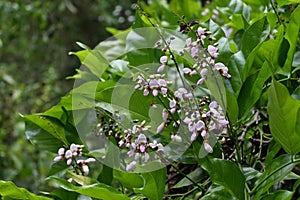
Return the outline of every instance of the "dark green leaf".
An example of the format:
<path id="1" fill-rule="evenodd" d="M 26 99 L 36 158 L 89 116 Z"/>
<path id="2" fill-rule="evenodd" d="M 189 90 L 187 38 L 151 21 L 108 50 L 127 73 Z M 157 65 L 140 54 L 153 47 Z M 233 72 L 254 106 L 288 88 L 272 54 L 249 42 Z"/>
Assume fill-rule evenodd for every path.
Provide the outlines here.
<path id="1" fill-rule="evenodd" d="M 193 181 L 197 183 L 198 182 L 203 178 L 203 170 L 200 168 L 198 168 L 191 172 L 192 173 L 187 174 L 187 177 L 188 177 L 193 180 Z M 179 188 L 191 185 L 194 183 L 192 182 L 187 178 L 185 177 L 184 178 L 180 180 L 177 184 L 172 187 L 175 188 Z"/>
<path id="2" fill-rule="evenodd" d="M 114 178 L 118 180 L 124 187 L 132 189 L 135 188 L 142 188 L 144 184 L 144 180 L 143 180 L 142 176 L 137 173 L 126 172 L 114 169 L 113 172 L 113 174 Z"/>
<path id="3" fill-rule="evenodd" d="M 215 188 L 216 183 L 214 186 L 213 184 L 213 186 L 209 188 L 208 192 L 206 193 L 209 193 L 205 195 L 200 199 L 203 200 L 215 200 L 219 199 L 226 200 L 233 200 L 237 198 L 233 198 L 235 197 L 229 193 L 228 190 L 227 190 L 222 186 L 217 185 Z"/>
<path id="4" fill-rule="evenodd" d="M 243 35 L 242 39 L 241 50 L 246 58 L 247 58 L 254 48 L 264 41 L 267 37 L 269 34 L 270 28 L 268 23 L 266 17 L 264 17 L 257 21 L 248 28 Z"/>
<path id="5" fill-rule="evenodd" d="M 269 190 L 269 188 L 273 186 L 276 183 L 284 179 L 292 170 L 297 163 L 292 163 L 291 156 L 289 155 L 282 155 L 272 161 L 270 164 L 266 166 L 266 171 L 262 173 L 262 174 L 259 178 L 255 183 L 255 187 L 252 192 L 256 192 L 255 197 L 257 197 Z M 298 162 L 299 164 L 299 159 Z"/>
<path id="6" fill-rule="evenodd" d="M 268 78 L 271 76 L 271 72 L 269 63 L 265 62 L 261 68 L 262 69 L 255 74 L 254 74 L 248 77 L 246 81 L 244 83 L 241 89 L 240 93 L 238 97 L 239 113 L 239 118 L 241 118 L 247 114 L 247 113 L 257 101 L 262 93 L 263 87 Z"/>
<path id="7" fill-rule="evenodd" d="M 287 39 L 285 38 L 283 38 L 281 43 L 279 49 L 278 64 L 282 67 L 283 67 L 286 61 L 288 52 L 290 47 L 290 45 Z"/>
<path id="8" fill-rule="evenodd" d="M 226 189 L 233 195 L 238 199 L 243 200 L 245 196 L 244 197 L 245 191 L 245 177 L 237 165 L 232 162 L 228 160 L 224 160 L 215 158 L 210 158 L 206 157 L 205 160 L 200 161 L 201 166 L 208 172 L 213 182 L 217 183 L 221 185 Z"/>
<path id="9" fill-rule="evenodd" d="M 139 189 L 135 189 L 133 190 L 137 193 L 141 193 L 151 200 L 160 200 L 163 198 L 165 189 L 165 187 L 166 175 L 167 171 L 165 167 L 158 170 L 150 172 L 144 173 L 142 173 L 142 177 L 144 178 L 144 187 Z"/>
<path id="10" fill-rule="evenodd" d="M 292 197 L 294 193 L 290 191 L 284 190 L 278 190 L 278 191 L 262 196 L 263 197 L 258 200 L 288 200 L 292 199 Z"/>

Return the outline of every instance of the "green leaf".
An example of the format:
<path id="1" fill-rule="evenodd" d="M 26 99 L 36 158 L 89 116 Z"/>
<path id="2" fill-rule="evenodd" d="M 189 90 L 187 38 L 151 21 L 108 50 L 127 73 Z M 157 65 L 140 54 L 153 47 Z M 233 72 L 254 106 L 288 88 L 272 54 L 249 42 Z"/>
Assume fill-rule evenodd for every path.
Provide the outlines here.
<path id="1" fill-rule="evenodd" d="M 104 72 L 105 72 L 109 65 L 109 63 L 100 50 L 96 50 L 96 49 L 94 50 L 84 50 L 76 52 L 71 52 L 70 55 L 75 55 L 78 57 L 81 62 L 81 64 L 85 65 L 91 72 L 99 78 L 101 78 Z"/>
<path id="2" fill-rule="evenodd" d="M 247 78 L 242 87 L 238 97 L 239 113 L 239 118 L 241 118 L 246 115 L 247 115 L 248 112 L 252 107 L 258 100 L 259 99 L 263 89 L 264 84 L 271 75 L 270 67 L 269 63 L 265 62 L 264 62 L 263 66 L 262 66 L 260 71 L 259 71 L 255 74 L 252 75 Z"/>
<path id="3" fill-rule="evenodd" d="M 224 110 L 226 110 L 227 102 L 226 94 L 226 90 L 223 79 L 222 80 L 221 74 L 215 71 L 210 68 L 208 68 L 206 83 L 209 90 L 210 90 L 211 94 L 213 97 L 218 103 L 222 108 Z"/>
<path id="4" fill-rule="evenodd" d="M 290 155 L 282 155 L 277 158 L 273 160 L 270 164 L 266 166 L 266 171 L 262 173 L 262 174 L 259 178 L 255 183 L 255 186 L 252 192 L 256 193 L 254 197 L 258 197 L 262 194 L 268 191 L 270 187 L 271 187 L 276 183 L 284 179 L 292 170 L 296 165 L 298 163 L 293 163 Z M 299 159 L 297 162 L 299 163 Z"/>
<path id="5" fill-rule="evenodd" d="M 127 188 L 133 189 L 134 188 L 142 188 L 144 184 L 144 181 L 141 175 L 137 173 L 126 172 L 114 169 L 113 172 L 113 177 L 119 181 L 122 185 L 123 186 Z"/>
<path id="6" fill-rule="evenodd" d="M 67 173 L 73 181 L 82 186 L 86 185 L 90 185 L 96 183 L 97 181 L 86 176 L 80 175 L 79 175 L 68 170 Z"/>
<path id="7" fill-rule="evenodd" d="M 300 0 L 277 0 L 278 6 L 281 7 L 285 5 L 295 4 L 299 4 L 300 2 Z"/>
<path id="8" fill-rule="evenodd" d="M 65 144 L 69 144 L 68 143 L 65 136 L 65 131 L 62 125 L 57 121 L 59 120 L 52 119 L 48 117 L 40 115 L 41 114 L 33 114 L 35 115 L 24 116 L 25 120 L 35 124 L 39 127 L 43 129 L 45 131 L 50 134 L 54 137 L 61 141 Z"/>
<path id="9" fill-rule="evenodd" d="M 300 84 L 293 92 L 291 96 L 295 99 L 298 100 L 300 100 Z"/>
<path id="10" fill-rule="evenodd" d="M 163 198 L 165 189 L 165 187 L 166 175 L 167 171 L 165 167 L 158 170 L 141 174 L 144 179 L 144 187 L 142 188 L 135 189 L 133 190 L 137 193 L 141 193 L 151 200 L 160 200 Z"/>
<path id="11" fill-rule="evenodd" d="M 26 126 L 25 132 L 26 136 L 31 142 L 39 147 L 39 149 L 49 151 L 57 154 L 57 150 L 65 144 L 64 142 L 48 132 L 43 126 L 43 124 L 39 124 L 42 126 L 38 126 L 35 122 L 35 121 L 27 120 L 25 116 L 25 128 Z M 31 117 L 29 118 L 34 119 L 38 120 L 36 122 L 39 123 L 38 119 L 36 119 L 37 114 L 35 117 Z M 46 122 L 45 127 L 49 126 Z M 43 123 L 46 120 L 42 120 Z M 50 128 L 50 130 L 48 131 L 54 130 Z"/>
<path id="12" fill-rule="evenodd" d="M 290 46 L 287 56 L 287 58 L 283 68 L 284 71 L 289 72 L 290 72 L 291 67 L 292 65 L 295 52 L 297 44 L 298 37 L 300 28 L 300 6 L 298 6 L 293 12 L 290 17 L 288 27 L 287 25 L 285 37 L 288 42 Z M 299 0 L 298 0 L 298 4 L 299 2 Z"/>
<path id="13" fill-rule="evenodd" d="M 270 127 L 271 133 L 275 140 L 282 145 L 283 149 L 288 153 L 293 155 L 299 153 L 300 151 L 300 101 L 292 98 L 289 93 L 286 87 L 282 84 L 274 80 L 272 84 L 269 91 L 268 104 L 268 110 Z"/>
<path id="14" fill-rule="evenodd" d="M 290 47 L 290 45 L 287 39 L 285 38 L 283 38 L 280 46 L 279 49 L 278 64 L 282 67 L 283 67 L 286 61 L 288 52 Z"/>
<path id="15" fill-rule="evenodd" d="M 53 197 L 55 197 L 55 199 L 66 200 L 64 199 L 73 200 L 77 200 L 79 195 L 79 194 L 74 192 L 63 190 L 65 189 L 60 188 L 58 189 L 57 189 L 51 192 L 50 195 Z"/>
<path id="16" fill-rule="evenodd" d="M 251 7 L 246 4 L 241 0 L 231 0 L 229 4 L 225 5 L 225 7 L 228 7 L 231 12 L 231 13 L 236 14 L 241 14 L 248 20 L 250 20 L 251 12 Z"/>
<path id="17" fill-rule="evenodd" d="M 264 6 L 268 5 L 269 1 L 270 0 L 244 0 L 242 1 L 248 4 L 259 6 L 263 5 Z"/>
<path id="18" fill-rule="evenodd" d="M 234 124 L 236 121 L 237 123 L 238 117 L 239 109 L 237 101 L 237 99 L 234 94 L 233 94 L 230 92 L 226 90 L 227 104 L 227 111 L 228 117 L 230 121 L 230 122 Z"/>
<path id="19" fill-rule="evenodd" d="M 2 197 L 1 199 L 5 200 L 6 199 L 18 199 L 37 200 L 49 200 L 51 199 L 43 196 L 39 196 L 30 192 L 27 190 L 26 189 L 17 187 L 13 182 L 9 181 L 4 181 L 0 180 L 0 197 Z"/>
<path id="20" fill-rule="evenodd" d="M 119 192 L 114 188 L 104 184 L 100 183 L 96 183 L 89 185 L 80 186 L 76 186 L 63 179 L 55 177 L 51 177 L 59 186 L 68 191 L 70 191 L 85 195 L 93 198 L 104 199 L 124 200 L 129 199 L 127 196 Z"/>
<path id="21" fill-rule="evenodd" d="M 245 58 L 247 58 L 254 48 L 264 41 L 267 37 L 269 35 L 270 27 L 269 25 L 266 17 L 264 17 L 257 21 L 248 28 L 246 30 L 242 37 L 241 50 L 243 53 Z"/>
<path id="22" fill-rule="evenodd" d="M 108 185 L 111 185 L 113 178 L 113 168 L 110 167 L 105 165 L 101 165 L 103 166 L 102 169 L 102 170 L 97 179 L 102 183 L 104 183 Z M 112 155 L 108 155 L 106 159 L 107 159 Z"/>
<path id="23" fill-rule="evenodd" d="M 219 159 L 215 158 L 210 158 L 206 157 L 205 160 L 201 160 L 199 164 L 208 172 L 213 182 L 217 183 L 221 185 L 237 198 L 241 200 L 244 199 L 245 181 L 245 177 L 241 171 L 236 164 L 235 165 L 232 161 Z"/>
<path id="24" fill-rule="evenodd" d="M 187 179 L 186 177 L 185 177 L 178 182 L 177 184 L 172 187 L 173 188 L 179 188 L 191 185 L 194 183 L 192 182 L 188 179 L 189 178 L 191 179 L 195 182 L 199 182 L 203 177 L 202 178 L 203 174 L 203 170 L 201 168 L 197 168 L 186 176 L 189 177 Z"/>
<path id="25" fill-rule="evenodd" d="M 216 184 L 213 184 L 212 187 L 210 187 L 207 193 L 209 193 L 205 195 L 200 199 L 203 200 L 215 200 L 219 199 L 226 200 L 231 200 L 235 199 L 224 187 Z"/>
<path id="26" fill-rule="evenodd" d="M 290 191 L 284 190 L 278 190 L 278 191 L 262 196 L 263 197 L 259 199 L 262 200 L 288 200 L 292 199 L 292 197 L 294 193 Z"/>
<path id="27" fill-rule="evenodd" d="M 242 86 L 243 82 L 242 77 L 243 72 L 245 63 L 245 60 L 242 52 L 240 51 L 230 57 L 230 60 L 228 64 L 229 74 L 230 72 L 231 76 L 230 80 L 231 86 L 236 96 L 237 95 L 238 95 Z"/>

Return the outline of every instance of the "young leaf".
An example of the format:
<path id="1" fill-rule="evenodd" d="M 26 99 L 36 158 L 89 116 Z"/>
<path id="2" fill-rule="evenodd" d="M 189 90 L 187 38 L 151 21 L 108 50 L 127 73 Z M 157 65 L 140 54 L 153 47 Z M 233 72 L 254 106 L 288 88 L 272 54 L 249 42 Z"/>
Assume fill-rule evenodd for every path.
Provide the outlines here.
<path id="1" fill-rule="evenodd" d="M 300 151 L 300 101 L 292 98 L 289 93 L 286 87 L 282 84 L 274 80 L 272 84 L 269 91 L 268 104 L 268 110 L 270 127 L 271 133 L 275 140 L 282 145 L 283 149 L 288 153 L 293 155 L 299 153 Z"/>

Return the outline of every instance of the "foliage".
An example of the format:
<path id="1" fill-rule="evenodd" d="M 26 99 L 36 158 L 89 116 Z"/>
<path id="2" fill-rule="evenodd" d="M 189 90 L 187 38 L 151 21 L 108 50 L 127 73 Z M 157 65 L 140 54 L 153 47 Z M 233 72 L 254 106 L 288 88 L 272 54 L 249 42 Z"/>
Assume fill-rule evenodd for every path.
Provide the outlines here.
<path id="1" fill-rule="evenodd" d="M 120 31 L 110 29 L 115 35 L 115 40 L 107 40 L 92 49 L 80 43 L 83 50 L 71 53 L 79 58 L 84 67 L 80 68 L 74 76 L 76 86 L 59 103 L 43 113 L 24 116 L 27 138 L 41 150 L 53 152 L 54 162 L 49 170 L 48 181 L 55 187 L 48 190 L 48 196 L 62 199 L 68 194 L 76 199 L 80 194 L 100 199 L 163 199 L 290 199 L 299 196 L 299 120 L 299 45 L 300 11 L 299 2 L 293 1 L 240 0 L 228 1 L 216 0 L 204 6 L 193 0 L 175 1 L 162 1 L 140 2 L 137 6 L 136 19 L 131 29 Z"/>
<path id="2" fill-rule="evenodd" d="M 84 4 L 70 0 L 60 1 L 11 0 L 0 2 L 0 94 L 1 98 L 0 105 L 0 160 L 0 180 L 12 180 L 19 186 L 25 187 L 31 191 L 37 192 L 45 186 L 41 182 L 45 177 L 49 163 L 48 154 L 35 149 L 26 139 L 24 132 L 24 121 L 20 118 L 19 113 L 27 114 L 44 111 L 58 102 L 60 96 L 64 95 L 72 86 L 73 81 L 63 79 L 74 72 L 79 63 L 75 57 L 67 56 L 69 49 L 79 50 L 74 41 L 80 40 L 90 45 L 95 45 L 101 39 L 107 38 L 109 35 L 104 28 L 94 28 L 104 26 L 113 26 L 126 29 L 132 22 L 125 19 L 132 17 L 134 12 L 129 1 L 88 1 Z M 123 22 L 119 23 L 118 18 L 124 18 Z M 111 13 L 118 7 L 118 12 Z"/>

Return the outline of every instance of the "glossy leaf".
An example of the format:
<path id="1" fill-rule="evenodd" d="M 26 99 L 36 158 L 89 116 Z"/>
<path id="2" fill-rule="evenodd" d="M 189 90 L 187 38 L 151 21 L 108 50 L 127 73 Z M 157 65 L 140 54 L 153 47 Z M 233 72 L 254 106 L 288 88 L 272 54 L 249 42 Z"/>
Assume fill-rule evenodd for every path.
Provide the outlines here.
<path id="1" fill-rule="evenodd" d="M 290 191 L 284 190 L 278 190 L 278 191 L 262 196 L 263 197 L 258 200 L 291 200 L 294 193 Z"/>
<path id="2" fill-rule="evenodd" d="M 49 152 L 57 153 L 57 150 L 65 144 L 62 140 L 58 138 L 60 136 L 55 137 L 54 135 L 58 135 L 56 131 L 53 135 L 48 132 L 49 131 L 54 131 L 55 129 L 49 128 L 47 123 L 47 120 L 43 120 L 39 121 L 40 119 L 37 114 L 34 118 L 31 115 L 31 120 L 28 120 L 27 120 L 25 116 L 25 124 L 26 128 L 25 133 L 27 138 L 34 144 L 38 146 L 40 150 L 51 151 Z M 38 126 L 36 123 L 40 124 L 42 126 Z M 31 121 L 33 119 L 37 120 L 35 121 Z M 43 125 L 44 122 L 45 128 Z M 50 130 L 46 130 L 44 129 L 49 129 Z"/>
<path id="3" fill-rule="evenodd" d="M 171 188 L 179 188 L 191 185 L 193 184 L 188 178 L 189 178 L 192 179 L 195 183 L 196 181 L 196 183 L 200 181 L 203 175 L 203 170 L 200 168 L 196 168 L 195 170 L 188 174 L 187 175 L 188 179 L 185 177 L 182 179 Z"/>
<path id="4" fill-rule="evenodd" d="M 269 33 L 269 25 L 267 21 L 266 17 L 264 17 L 257 21 L 248 28 L 243 35 L 242 39 L 242 43 L 241 50 L 246 58 L 247 58 L 254 48 L 266 39 Z"/>
<path id="5" fill-rule="evenodd" d="M 135 189 L 134 190 L 135 192 L 140 193 L 141 193 L 151 200 L 160 200 L 163 198 L 165 189 L 166 174 L 167 172 L 166 168 L 161 168 L 161 169 L 154 171 L 146 173 L 142 173 L 142 177 L 144 178 L 144 184 L 143 188 Z"/>
<path id="6" fill-rule="evenodd" d="M 269 93 L 268 111 L 270 123 L 270 128 L 272 135 L 277 142 L 281 144 L 284 150 L 288 153 L 293 155 L 300 152 L 300 145 L 299 147 L 300 139 L 300 101 L 292 98 L 289 93 L 286 87 L 277 81 L 273 80 L 273 82 L 270 88 Z"/>
<path id="7" fill-rule="evenodd" d="M 5 200 L 12 199 L 19 199 L 38 200 L 49 200 L 52 199 L 47 197 L 41 196 L 39 196 L 30 192 L 27 190 L 26 189 L 17 187 L 13 182 L 9 181 L 4 181 L 0 180 L 0 197 L 2 197 L 1 199 Z"/>
<path id="8" fill-rule="evenodd" d="M 218 199 L 227 200 L 233 200 L 236 198 L 227 191 L 224 187 L 216 184 L 214 184 L 208 189 L 207 194 L 202 197 L 201 196 L 201 200 L 214 200 Z"/>
<path id="9" fill-rule="evenodd" d="M 144 184 L 144 181 L 141 175 L 137 173 L 134 173 L 122 171 L 114 169 L 113 172 L 113 177 L 119 181 L 122 185 L 123 186 L 127 188 L 133 189 L 134 188 L 142 188 Z"/>
<path id="10" fill-rule="evenodd" d="M 90 185 L 78 186 L 74 185 L 63 179 L 52 177 L 53 180 L 60 185 L 63 189 L 85 195 L 91 197 L 101 199 L 109 199 L 124 200 L 129 199 L 127 196 L 119 192 L 115 189 L 114 188 L 104 184 L 100 183 L 95 183 Z"/>
<path id="11" fill-rule="evenodd" d="M 240 93 L 238 97 L 239 113 L 239 118 L 241 118 L 247 114 L 248 112 L 252 107 L 258 100 L 259 99 L 263 89 L 264 84 L 271 75 L 270 67 L 269 63 L 265 62 L 261 68 L 262 69 L 255 74 L 254 74 L 248 77 L 241 89 Z"/>
<path id="12" fill-rule="evenodd" d="M 200 161 L 201 166 L 208 172 L 213 182 L 220 184 L 234 196 L 238 199 L 244 199 L 245 182 L 245 178 L 243 174 L 236 164 L 228 160 L 224 160 L 215 158 L 205 158 L 204 162 Z"/>
<path id="13" fill-rule="evenodd" d="M 263 194 L 267 191 L 276 183 L 284 179 L 292 170 L 297 163 L 293 163 L 290 155 L 282 155 L 274 159 L 270 164 L 266 166 L 266 171 L 262 173 L 262 174 L 259 178 L 255 183 L 255 188 L 254 186 L 253 192 L 256 192 L 255 197 L 257 197 Z M 297 162 L 299 163 L 299 159 Z"/>

